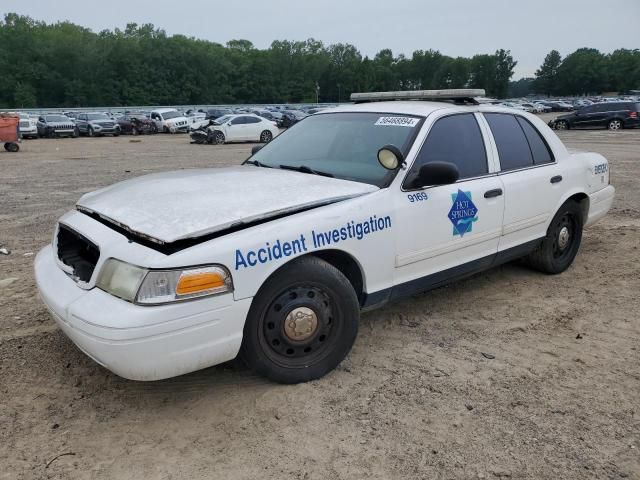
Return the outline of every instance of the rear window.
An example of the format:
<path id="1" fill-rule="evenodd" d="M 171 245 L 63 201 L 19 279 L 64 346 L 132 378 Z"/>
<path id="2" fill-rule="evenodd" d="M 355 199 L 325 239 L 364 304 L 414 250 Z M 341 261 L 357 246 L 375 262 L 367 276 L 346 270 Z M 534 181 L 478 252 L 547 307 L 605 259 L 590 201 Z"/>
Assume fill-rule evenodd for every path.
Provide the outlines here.
<path id="1" fill-rule="evenodd" d="M 533 158 L 529 143 L 521 126 L 514 116 L 510 114 L 494 113 L 486 113 L 485 116 L 490 127 L 497 146 L 501 168 L 502 171 L 511 170 L 529 167 L 533 165 Z"/>
<path id="2" fill-rule="evenodd" d="M 533 157 L 534 164 L 537 165 L 554 162 L 554 161 L 551 151 L 543 137 L 533 125 L 527 120 L 522 117 L 517 117 L 517 120 L 525 134 Z"/>

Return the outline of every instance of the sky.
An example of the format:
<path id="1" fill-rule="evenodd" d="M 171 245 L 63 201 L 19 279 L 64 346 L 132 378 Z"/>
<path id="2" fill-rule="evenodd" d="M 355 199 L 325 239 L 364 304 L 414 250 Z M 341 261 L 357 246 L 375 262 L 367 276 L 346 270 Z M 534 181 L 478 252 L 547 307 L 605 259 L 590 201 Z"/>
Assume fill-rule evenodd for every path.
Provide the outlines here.
<path id="1" fill-rule="evenodd" d="M 412 51 L 433 49 L 450 56 L 472 56 L 479 53 L 492 53 L 500 47 L 510 51 L 518 62 L 513 79 L 532 76 L 550 50 L 557 49 L 564 56 L 580 47 L 590 47 L 608 53 L 618 48 L 640 48 L 640 0 L 385 0 L 187 0 L 119 0 L 97 1 L 75 0 L 0 0 L 0 13 L 16 12 L 50 23 L 65 20 L 90 28 L 95 31 L 125 27 L 127 23 L 151 23 L 171 34 L 182 34 L 223 44 L 232 39 L 248 39 L 258 48 L 267 48 L 273 40 L 303 40 L 314 38 L 328 44 L 341 42 L 354 44 L 363 55 L 373 56 L 381 49 L 390 48 L 396 56 L 401 53 L 411 57 Z"/>

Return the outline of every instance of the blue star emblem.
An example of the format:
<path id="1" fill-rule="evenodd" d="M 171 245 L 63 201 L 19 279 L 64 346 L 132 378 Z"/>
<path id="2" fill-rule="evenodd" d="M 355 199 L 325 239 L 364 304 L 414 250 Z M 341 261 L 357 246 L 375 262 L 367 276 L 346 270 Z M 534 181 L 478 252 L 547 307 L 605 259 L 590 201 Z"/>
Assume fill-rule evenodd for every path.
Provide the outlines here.
<path id="1" fill-rule="evenodd" d="M 453 234 L 454 236 L 458 235 L 462 237 L 466 233 L 472 232 L 473 223 L 478 220 L 478 211 L 471 197 L 471 192 L 465 192 L 458 190 L 456 194 L 451 194 L 453 204 L 448 214 L 449 219 L 453 225 Z"/>

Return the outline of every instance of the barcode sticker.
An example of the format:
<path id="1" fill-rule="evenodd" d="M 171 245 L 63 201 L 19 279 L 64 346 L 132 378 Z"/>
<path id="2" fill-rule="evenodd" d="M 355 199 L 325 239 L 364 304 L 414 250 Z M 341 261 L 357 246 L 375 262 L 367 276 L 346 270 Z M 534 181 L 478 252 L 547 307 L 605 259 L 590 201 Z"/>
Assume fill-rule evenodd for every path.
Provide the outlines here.
<path id="1" fill-rule="evenodd" d="M 418 123 L 419 119 L 411 117 L 393 116 L 388 116 L 384 117 L 380 117 L 374 125 L 387 126 L 415 127 Z"/>

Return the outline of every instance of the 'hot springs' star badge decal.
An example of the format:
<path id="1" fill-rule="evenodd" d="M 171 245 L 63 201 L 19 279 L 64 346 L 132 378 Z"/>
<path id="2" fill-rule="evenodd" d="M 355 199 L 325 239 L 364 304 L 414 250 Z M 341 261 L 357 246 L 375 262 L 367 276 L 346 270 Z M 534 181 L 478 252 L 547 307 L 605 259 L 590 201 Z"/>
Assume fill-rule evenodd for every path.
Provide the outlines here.
<path id="1" fill-rule="evenodd" d="M 453 236 L 458 235 L 462 237 L 466 233 L 472 232 L 473 223 L 478 220 L 478 211 L 471 198 L 471 192 L 465 192 L 458 190 L 456 194 L 451 194 L 452 198 L 453 204 L 448 214 L 448 217 L 453 225 Z"/>

